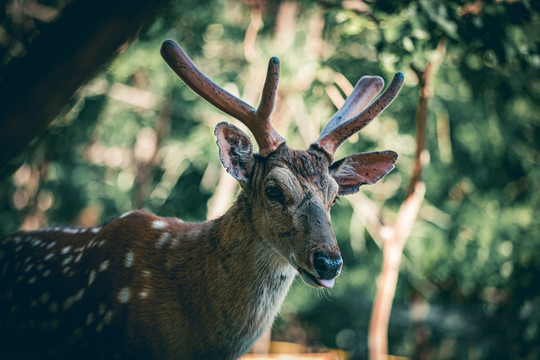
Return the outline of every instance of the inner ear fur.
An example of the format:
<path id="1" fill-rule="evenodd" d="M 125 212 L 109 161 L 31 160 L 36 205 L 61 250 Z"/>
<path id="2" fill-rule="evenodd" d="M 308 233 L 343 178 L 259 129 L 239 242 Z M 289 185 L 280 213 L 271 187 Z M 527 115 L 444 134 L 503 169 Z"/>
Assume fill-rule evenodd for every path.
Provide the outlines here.
<path id="1" fill-rule="evenodd" d="M 215 134 L 220 152 L 220 159 L 227 172 L 230 174 L 243 185 L 250 177 L 253 166 L 253 146 L 249 137 L 242 131 L 234 125 L 223 122 L 216 125 Z"/>
<path id="2" fill-rule="evenodd" d="M 355 154 L 333 163 L 329 168 L 330 175 L 335 179 L 339 186 L 339 195 L 346 195 L 358 192 L 361 185 L 368 184 L 374 184 L 393 169 L 398 156 L 394 151 L 381 151 L 379 152 L 374 152 Z"/>

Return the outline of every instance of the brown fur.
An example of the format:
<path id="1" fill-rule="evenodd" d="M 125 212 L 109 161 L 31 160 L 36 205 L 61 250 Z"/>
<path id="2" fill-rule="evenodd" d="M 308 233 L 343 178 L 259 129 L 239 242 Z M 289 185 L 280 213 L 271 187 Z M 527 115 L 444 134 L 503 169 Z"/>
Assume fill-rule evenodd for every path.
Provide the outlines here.
<path id="1" fill-rule="evenodd" d="M 336 182 L 329 176 L 325 157 L 315 153 L 295 151 L 283 146 L 268 158 L 254 157 L 249 180 L 233 207 L 221 218 L 201 224 L 189 224 L 177 219 L 163 218 L 137 211 L 116 219 L 99 229 L 57 229 L 14 234 L 2 241 L 3 257 L 10 260 L 2 271 L 4 306 L 1 337 L 8 358 L 32 358 L 36 349 L 42 358 L 66 358 L 71 356 L 93 358 L 110 358 L 117 353 L 121 358 L 170 359 L 233 359 L 245 353 L 257 338 L 271 325 L 296 273 L 293 263 L 314 274 L 312 255 L 314 251 L 324 250 L 339 254 L 329 220 L 329 209 L 337 190 Z M 262 190 L 268 183 L 277 184 L 285 189 L 286 199 L 283 204 L 269 201 Z M 37 341 L 40 347 L 26 347 L 24 343 Z M 29 263 L 35 265 L 28 271 L 24 271 Z"/>

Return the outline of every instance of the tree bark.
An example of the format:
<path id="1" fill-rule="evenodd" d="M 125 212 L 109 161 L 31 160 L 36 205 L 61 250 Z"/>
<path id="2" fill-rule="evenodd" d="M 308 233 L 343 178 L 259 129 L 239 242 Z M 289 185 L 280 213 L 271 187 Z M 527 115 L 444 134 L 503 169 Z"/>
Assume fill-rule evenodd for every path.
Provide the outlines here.
<path id="1" fill-rule="evenodd" d="M 113 2 L 105 0 L 76 0 L 62 11 L 58 20 L 47 29 L 30 47 L 27 54 L 13 65 L 0 84 L 0 169 L 0 173 L 5 174 L 8 163 L 18 155 L 32 139 L 43 131 L 67 103 L 77 90 L 130 41 L 135 38 L 143 26 L 151 20 L 165 1 L 138 0 L 134 1 L 121 0 Z"/>

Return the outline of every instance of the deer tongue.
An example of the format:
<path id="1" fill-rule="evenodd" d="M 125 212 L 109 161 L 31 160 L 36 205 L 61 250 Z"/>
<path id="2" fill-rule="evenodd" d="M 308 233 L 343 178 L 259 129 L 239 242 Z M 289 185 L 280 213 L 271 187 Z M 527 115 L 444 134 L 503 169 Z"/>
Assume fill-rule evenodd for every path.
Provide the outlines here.
<path id="1" fill-rule="evenodd" d="M 327 288 L 333 288 L 335 281 L 335 279 L 317 279 L 317 281 L 322 287 Z"/>

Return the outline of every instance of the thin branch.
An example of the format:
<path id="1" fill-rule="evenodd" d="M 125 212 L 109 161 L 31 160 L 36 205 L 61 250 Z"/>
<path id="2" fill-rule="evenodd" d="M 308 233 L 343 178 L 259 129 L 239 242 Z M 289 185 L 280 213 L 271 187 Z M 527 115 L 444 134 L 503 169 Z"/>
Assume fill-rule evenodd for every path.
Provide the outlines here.
<path id="1" fill-rule="evenodd" d="M 411 64 L 412 69 L 418 77 L 420 88 L 420 96 L 418 102 L 416 120 L 416 153 L 407 198 L 401 206 L 395 223 L 391 226 L 384 226 L 379 229 L 377 236 L 381 237 L 383 241 L 383 264 L 371 317 L 369 331 L 369 360 L 380 360 L 387 359 L 388 351 L 388 343 L 387 334 L 393 299 L 395 295 L 403 249 L 406 241 L 417 219 L 425 194 L 425 186 L 421 178 L 423 167 L 426 163 L 427 153 L 425 149 L 425 142 L 427 111 L 428 102 L 433 93 L 431 86 L 431 82 L 445 53 L 444 39 L 441 39 L 437 47 L 435 58 L 429 63 L 423 72 Z"/>
<path id="2" fill-rule="evenodd" d="M 260 7 L 252 7 L 250 14 L 250 22 L 246 31 L 243 44 L 244 56 L 248 62 L 253 62 L 257 58 L 256 47 L 256 41 L 259 30 L 263 26 L 262 13 Z"/>
<path id="3" fill-rule="evenodd" d="M 427 154 L 425 151 L 425 139 L 427 112 L 427 105 L 429 100 L 433 95 L 431 81 L 439 66 L 444 56 L 446 48 L 445 45 L 445 38 L 441 38 L 437 46 L 434 59 L 427 65 L 424 71 L 419 70 L 414 64 L 411 64 L 411 68 L 417 76 L 420 88 L 419 95 L 420 95 L 416 117 L 416 145 L 415 158 L 411 181 L 409 187 L 408 194 L 412 193 L 417 183 L 421 181 L 422 169 L 427 161 Z"/>

